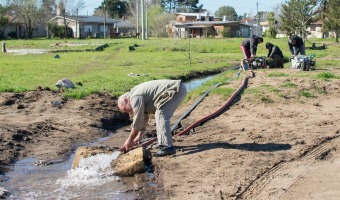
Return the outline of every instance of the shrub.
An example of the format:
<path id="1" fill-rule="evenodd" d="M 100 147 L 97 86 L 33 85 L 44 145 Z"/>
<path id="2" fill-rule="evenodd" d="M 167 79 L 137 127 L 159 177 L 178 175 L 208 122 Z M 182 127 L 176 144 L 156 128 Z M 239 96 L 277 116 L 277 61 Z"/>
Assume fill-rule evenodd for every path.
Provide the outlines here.
<path id="1" fill-rule="evenodd" d="M 8 37 L 12 38 L 16 38 L 17 36 L 17 32 L 15 31 L 11 31 L 13 32 L 9 32 L 8 35 L 7 33 Z"/>
<path id="2" fill-rule="evenodd" d="M 224 29 L 222 33 L 222 36 L 225 38 L 232 37 L 232 33 L 230 27 L 224 27 Z"/>

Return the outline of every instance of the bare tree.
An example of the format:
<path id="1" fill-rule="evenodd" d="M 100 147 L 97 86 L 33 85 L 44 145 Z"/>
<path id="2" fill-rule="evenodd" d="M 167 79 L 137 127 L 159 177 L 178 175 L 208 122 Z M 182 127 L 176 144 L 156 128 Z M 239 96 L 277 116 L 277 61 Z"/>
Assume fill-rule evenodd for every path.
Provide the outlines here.
<path id="1" fill-rule="evenodd" d="M 34 29 L 40 22 L 41 24 L 43 17 L 44 19 L 44 14 L 43 10 L 41 6 L 42 5 L 40 1 L 36 0 L 18 0 L 16 6 L 16 12 L 18 16 L 24 22 L 25 26 L 25 30 L 27 34 L 27 36 L 25 33 L 25 37 L 32 38 Z"/>
<path id="2" fill-rule="evenodd" d="M 0 38 L 4 38 L 4 34 L 5 30 L 8 26 L 11 23 L 18 17 L 15 12 L 14 7 L 15 9 L 15 2 L 10 0 L 6 0 L 8 1 L 0 1 Z"/>
<path id="3" fill-rule="evenodd" d="M 64 37 L 68 38 L 68 25 L 70 21 L 66 19 L 68 15 L 69 16 L 77 15 L 77 14 L 84 6 L 85 5 L 83 0 L 74 1 L 72 0 L 57 0 L 56 2 L 58 6 L 57 6 L 59 10 L 57 13 L 59 12 L 63 18 L 64 28 Z"/>

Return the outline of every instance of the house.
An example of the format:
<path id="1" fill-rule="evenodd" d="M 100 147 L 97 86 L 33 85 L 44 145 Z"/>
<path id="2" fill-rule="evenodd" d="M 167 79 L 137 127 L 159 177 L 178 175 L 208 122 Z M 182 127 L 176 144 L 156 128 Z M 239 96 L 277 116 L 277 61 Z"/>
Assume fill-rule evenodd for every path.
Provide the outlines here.
<path id="1" fill-rule="evenodd" d="M 312 23 L 307 27 L 307 38 L 324 38 L 322 37 L 329 38 L 333 38 L 335 37 L 335 33 L 333 32 L 323 32 L 323 22 L 319 21 Z"/>
<path id="2" fill-rule="evenodd" d="M 262 36 L 263 34 L 262 26 L 260 24 L 257 19 L 253 18 L 245 18 L 240 21 L 240 22 L 244 24 L 246 24 L 250 26 L 251 26 L 251 35 L 253 35 Z"/>
<path id="3" fill-rule="evenodd" d="M 26 25 L 21 18 L 14 18 L 10 16 L 9 15 L 9 19 L 10 23 L 6 28 L 4 32 L 4 36 L 16 39 L 23 39 L 28 37 L 28 33 L 26 29 Z M 46 28 L 44 23 L 39 23 L 38 25 L 33 28 L 32 38 L 33 37 L 46 37 L 47 33 Z"/>
<path id="4" fill-rule="evenodd" d="M 110 36 L 112 32 L 116 32 L 116 28 L 117 24 L 121 21 L 99 16 L 65 16 L 65 20 L 67 25 L 72 31 L 72 36 L 75 38 L 100 37 L 108 36 Z M 50 20 L 54 21 L 59 25 L 64 25 L 64 17 L 60 15 L 58 15 L 53 18 Z"/>
<path id="5" fill-rule="evenodd" d="M 317 22 L 312 23 L 309 25 L 308 25 L 306 30 L 307 32 L 307 38 L 331 38 L 335 37 L 335 33 L 333 32 L 323 32 L 323 24 L 321 21 L 317 21 Z M 277 38 L 281 38 L 288 37 L 287 33 L 284 31 L 278 31 L 278 33 L 276 36 Z"/>
<path id="6" fill-rule="evenodd" d="M 263 21 L 265 22 L 260 22 L 260 26 L 262 27 L 262 33 L 263 33 L 269 29 L 270 27 L 269 26 L 269 22 L 267 21 Z"/>
<path id="7" fill-rule="evenodd" d="M 194 38 L 220 37 L 223 37 L 223 33 L 226 29 L 226 27 L 229 27 L 228 31 L 229 31 L 231 37 L 249 37 L 251 34 L 251 26 L 246 24 L 241 23 L 237 21 L 227 21 L 225 16 L 222 20 L 218 20 L 212 15 L 207 12 L 203 13 L 176 13 L 176 21 L 172 23 L 172 27 L 171 32 L 168 34 L 171 35 L 175 38 L 185 38 L 189 37 Z"/>
<path id="8" fill-rule="evenodd" d="M 137 31 L 135 26 L 131 20 L 123 19 L 117 23 L 115 29 L 116 27 L 116 33 L 118 33 L 118 36 L 121 37 L 131 37 L 136 36 L 136 33 Z"/>

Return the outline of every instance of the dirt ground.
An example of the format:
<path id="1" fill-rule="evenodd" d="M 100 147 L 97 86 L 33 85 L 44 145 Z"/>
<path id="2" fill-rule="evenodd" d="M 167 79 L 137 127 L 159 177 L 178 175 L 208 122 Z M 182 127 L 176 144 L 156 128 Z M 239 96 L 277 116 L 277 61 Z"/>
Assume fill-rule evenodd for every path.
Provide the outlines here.
<path id="1" fill-rule="evenodd" d="M 340 79 L 325 81 L 316 79 L 304 78 L 303 73 L 319 73 L 323 71 L 297 72 L 285 68 L 275 71 L 287 73 L 301 73 L 300 77 L 272 77 L 266 76 L 274 70 L 256 71 L 255 78 L 249 78 L 245 90 L 231 105 L 213 118 L 195 128 L 188 134 L 174 138 L 177 155 L 153 159 L 155 177 L 150 180 L 142 175 L 135 176 L 141 185 L 137 191 L 137 199 L 284 199 L 337 199 L 340 195 L 340 148 Z M 0 93 L 0 165 L 1 173 L 10 170 L 14 161 L 24 157 L 35 157 L 51 162 L 67 158 L 77 146 L 106 136 L 111 132 L 115 132 L 104 144 L 112 146 L 121 146 L 128 134 L 129 117 L 117 110 L 116 100 L 107 94 L 92 95 L 82 100 L 64 100 L 62 93 L 39 88 L 37 90 L 19 94 L 9 93 Z M 181 124 L 183 129 L 200 119 L 219 109 L 228 100 L 209 94 Z M 174 120 L 188 109 L 195 100 L 182 105 L 175 113 Z M 222 86 L 238 88 L 242 79 L 232 81 L 230 85 Z M 307 98 L 299 92 L 308 90 L 316 96 Z M 332 73 L 340 76 L 340 69 L 333 69 Z M 282 87 L 289 83 L 297 87 Z M 249 73 L 241 73 L 244 78 Z"/>

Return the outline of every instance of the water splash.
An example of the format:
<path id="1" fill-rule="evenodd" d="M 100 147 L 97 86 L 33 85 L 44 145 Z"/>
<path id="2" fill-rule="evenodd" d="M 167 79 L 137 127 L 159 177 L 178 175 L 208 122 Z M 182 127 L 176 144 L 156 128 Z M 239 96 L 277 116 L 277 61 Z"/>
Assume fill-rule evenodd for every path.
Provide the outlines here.
<path id="1" fill-rule="evenodd" d="M 78 168 L 73 169 L 69 170 L 66 177 L 57 180 L 56 183 L 60 185 L 63 189 L 71 186 L 75 186 L 77 187 L 86 185 L 89 186 L 97 186 L 109 182 L 114 181 L 118 181 L 121 179 L 118 177 L 113 175 L 113 171 L 111 165 L 112 160 L 116 159 L 120 153 L 119 151 L 116 151 L 111 154 L 99 154 L 85 158 L 80 159 Z"/>

